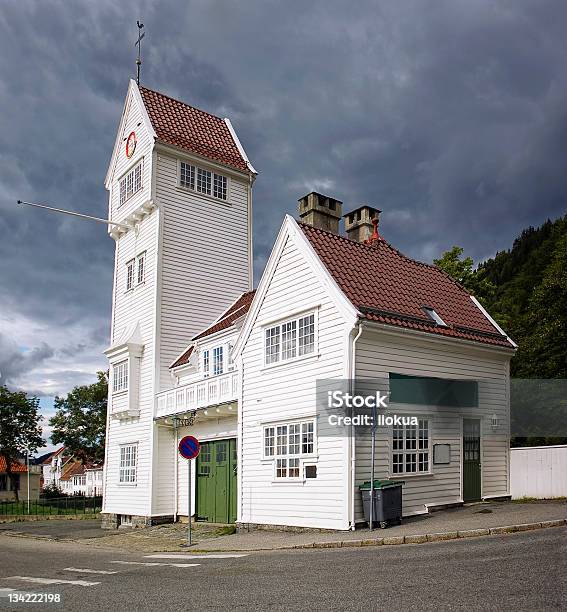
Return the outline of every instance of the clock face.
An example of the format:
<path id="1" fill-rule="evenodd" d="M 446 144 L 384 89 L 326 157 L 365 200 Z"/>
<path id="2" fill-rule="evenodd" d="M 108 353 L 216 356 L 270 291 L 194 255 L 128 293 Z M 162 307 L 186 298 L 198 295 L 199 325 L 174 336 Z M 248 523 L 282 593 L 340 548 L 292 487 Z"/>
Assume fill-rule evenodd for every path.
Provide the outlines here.
<path id="1" fill-rule="evenodd" d="M 126 143 L 126 154 L 127 158 L 131 158 L 135 151 L 137 143 L 137 140 L 135 132 L 131 132 L 128 137 Z"/>

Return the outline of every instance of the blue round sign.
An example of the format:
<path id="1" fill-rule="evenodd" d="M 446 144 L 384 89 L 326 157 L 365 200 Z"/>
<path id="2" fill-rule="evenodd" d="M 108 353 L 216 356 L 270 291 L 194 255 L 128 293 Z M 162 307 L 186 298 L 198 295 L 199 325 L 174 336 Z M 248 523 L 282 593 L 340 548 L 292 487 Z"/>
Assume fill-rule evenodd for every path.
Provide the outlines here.
<path id="1" fill-rule="evenodd" d="M 193 436 L 188 435 L 182 438 L 179 443 L 178 448 L 180 455 L 184 458 L 189 460 L 193 459 L 197 457 L 200 451 L 200 444 L 198 440 Z"/>

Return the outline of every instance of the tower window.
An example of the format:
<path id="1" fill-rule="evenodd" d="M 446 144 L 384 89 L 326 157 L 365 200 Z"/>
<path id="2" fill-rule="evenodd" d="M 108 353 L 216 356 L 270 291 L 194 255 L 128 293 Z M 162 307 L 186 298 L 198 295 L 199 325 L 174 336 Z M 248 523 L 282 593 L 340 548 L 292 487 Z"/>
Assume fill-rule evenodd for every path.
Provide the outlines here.
<path id="1" fill-rule="evenodd" d="M 133 259 L 128 261 L 126 265 L 127 269 L 126 280 L 126 291 L 132 290 L 134 283 L 134 278 L 135 260 Z"/>
<path id="2" fill-rule="evenodd" d="M 191 189 L 195 189 L 195 166 L 188 164 L 184 162 L 180 162 L 180 186 Z"/>
<path id="3" fill-rule="evenodd" d="M 145 279 L 145 261 L 146 253 L 144 252 L 137 257 L 137 283 L 140 284 L 144 283 Z"/>
<path id="4" fill-rule="evenodd" d="M 180 160 L 179 165 L 179 187 L 192 190 L 207 195 L 212 196 L 217 199 L 224 200 L 228 200 L 228 179 L 226 176 L 212 172 Z"/>
<path id="5" fill-rule="evenodd" d="M 204 194 L 211 195 L 211 172 L 202 169 L 197 167 L 197 191 Z"/>
<path id="6" fill-rule="evenodd" d="M 119 205 L 122 206 L 128 199 L 142 188 L 142 162 L 140 162 L 125 175 L 120 180 L 119 184 L 120 190 L 120 201 Z"/>
<path id="7" fill-rule="evenodd" d="M 113 365 L 113 391 L 114 393 L 127 390 L 128 388 L 128 359 L 119 363 Z"/>

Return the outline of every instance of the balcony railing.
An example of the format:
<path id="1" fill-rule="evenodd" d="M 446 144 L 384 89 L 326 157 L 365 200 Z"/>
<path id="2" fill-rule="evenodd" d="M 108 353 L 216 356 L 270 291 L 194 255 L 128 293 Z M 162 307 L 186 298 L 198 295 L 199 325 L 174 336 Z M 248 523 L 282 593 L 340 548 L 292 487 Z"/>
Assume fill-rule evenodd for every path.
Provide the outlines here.
<path id="1" fill-rule="evenodd" d="M 236 400 L 238 396 L 238 372 L 232 372 L 225 374 L 208 378 L 171 389 L 157 394 L 156 399 L 156 417 L 168 416 Z"/>

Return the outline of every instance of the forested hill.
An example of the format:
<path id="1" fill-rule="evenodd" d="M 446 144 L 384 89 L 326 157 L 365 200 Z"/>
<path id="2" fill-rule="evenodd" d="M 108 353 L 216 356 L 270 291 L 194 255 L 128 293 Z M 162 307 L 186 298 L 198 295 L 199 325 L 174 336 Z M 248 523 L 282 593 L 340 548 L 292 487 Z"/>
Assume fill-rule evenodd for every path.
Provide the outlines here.
<path id="1" fill-rule="evenodd" d="M 480 264 L 473 274 L 472 284 L 490 313 L 520 347 L 511 364 L 511 376 L 530 378 L 567 378 L 567 215 L 554 221 L 548 221 L 538 228 L 529 227 L 515 240 L 512 249 L 498 253 L 495 257 Z"/>

